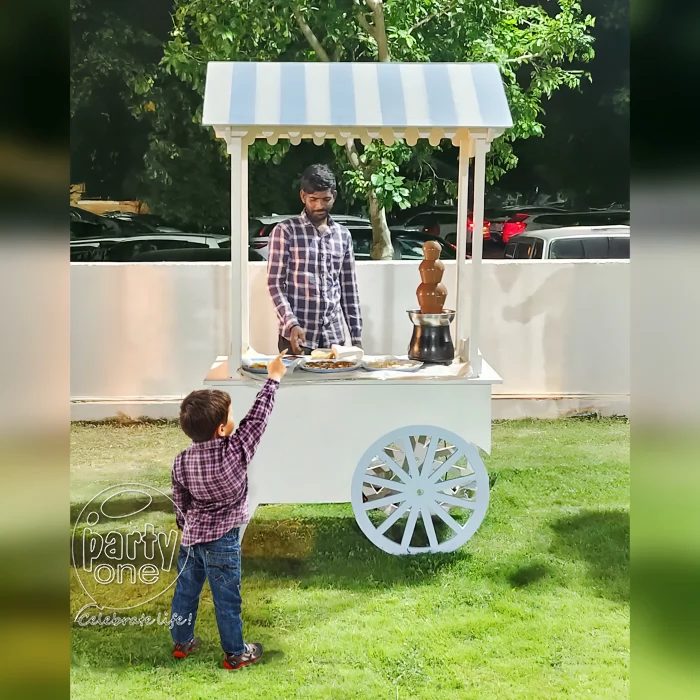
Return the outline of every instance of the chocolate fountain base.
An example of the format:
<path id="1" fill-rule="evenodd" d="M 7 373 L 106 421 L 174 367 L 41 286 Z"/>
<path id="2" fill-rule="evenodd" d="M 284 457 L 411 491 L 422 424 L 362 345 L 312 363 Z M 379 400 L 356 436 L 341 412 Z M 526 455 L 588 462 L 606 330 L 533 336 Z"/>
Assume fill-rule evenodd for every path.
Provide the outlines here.
<path id="1" fill-rule="evenodd" d="M 449 324 L 445 326 L 415 326 L 407 354 L 410 359 L 430 364 L 450 365 L 454 359 L 454 347 L 451 337 Z"/>

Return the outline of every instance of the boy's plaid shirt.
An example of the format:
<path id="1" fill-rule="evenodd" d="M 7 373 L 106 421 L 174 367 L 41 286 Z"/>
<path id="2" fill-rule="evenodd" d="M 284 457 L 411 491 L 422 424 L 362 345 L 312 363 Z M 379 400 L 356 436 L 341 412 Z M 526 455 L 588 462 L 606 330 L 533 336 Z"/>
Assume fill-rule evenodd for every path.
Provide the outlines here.
<path id="1" fill-rule="evenodd" d="M 251 409 L 231 436 L 193 443 L 175 458 L 171 476 L 173 499 L 178 527 L 183 530 L 182 545 L 186 546 L 217 540 L 234 527 L 242 525 L 248 521 L 248 489 L 247 468 L 254 456 L 265 429 L 274 404 L 275 395 L 279 385 L 277 381 L 268 379 L 259 393 Z"/>
<path id="2" fill-rule="evenodd" d="M 289 339 L 293 326 L 300 326 L 306 333 L 306 348 L 329 347 L 333 344 L 343 344 L 345 340 L 342 319 L 344 315 L 353 345 L 361 343 L 362 321 L 355 272 L 355 265 L 351 235 L 346 228 L 328 218 L 328 230 L 322 232 L 315 228 L 304 211 L 300 216 L 288 219 L 277 225 L 270 235 L 268 262 L 268 288 L 277 312 L 280 336 Z"/>

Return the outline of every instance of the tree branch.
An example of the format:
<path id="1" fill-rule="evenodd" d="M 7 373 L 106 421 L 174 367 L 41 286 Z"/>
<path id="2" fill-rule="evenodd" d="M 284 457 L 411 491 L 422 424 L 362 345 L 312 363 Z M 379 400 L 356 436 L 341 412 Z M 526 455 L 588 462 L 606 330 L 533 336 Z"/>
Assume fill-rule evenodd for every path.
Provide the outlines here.
<path id="1" fill-rule="evenodd" d="M 435 12 L 421 20 L 411 27 L 408 31 L 409 34 L 413 32 L 416 29 L 431 21 L 437 17 L 447 14 L 447 12 L 451 11 L 455 6 L 459 4 L 459 0 L 456 1 L 445 7 Z"/>
<path id="2" fill-rule="evenodd" d="M 321 60 L 325 62 L 330 62 L 330 58 L 313 31 L 306 21 L 297 5 L 292 5 L 292 11 L 296 21 L 304 36 L 307 40 L 311 47 Z"/>
<path id="3" fill-rule="evenodd" d="M 367 4 L 373 13 L 374 25 L 372 35 L 377 45 L 378 53 L 378 58 L 380 62 L 391 62 L 386 31 L 383 7 L 383 0 L 365 0 Z"/>
<path id="4" fill-rule="evenodd" d="M 522 56 L 511 58 L 505 59 L 504 63 L 519 62 L 523 62 L 523 61 L 542 57 L 544 52 L 540 52 L 535 54 L 531 53 L 523 54 Z"/>
<path id="5" fill-rule="evenodd" d="M 357 14 L 357 18 L 359 23 L 366 32 L 376 41 L 375 33 L 374 29 L 369 22 L 360 9 L 358 9 Z"/>

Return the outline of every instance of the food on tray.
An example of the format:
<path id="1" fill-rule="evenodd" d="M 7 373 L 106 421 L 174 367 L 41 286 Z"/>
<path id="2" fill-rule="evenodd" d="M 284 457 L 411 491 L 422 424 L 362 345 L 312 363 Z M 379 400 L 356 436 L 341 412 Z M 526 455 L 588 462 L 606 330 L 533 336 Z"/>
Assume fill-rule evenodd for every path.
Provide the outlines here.
<path id="1" fill-rule="evenodd" d="M 349 369 L 357 366 L 357 362 L 345 361 L 307 361 L 304 367 L 311 369 L 328 370 Z"/>
<path id="2" fill-rule="evenodd" d="M 368 361 L 366 365 L 374 369 L 401 369 L 414 367 L 421 363 L 409 360 L 392 359 L 388 360 Z"/>
<path id="3" fill-rule="evenodd" d="M 311 358 L 314 360 L 328 360 L 333 359 L 334 355 L 332 350 L 322 349 L 314 349 L 311 353 Z"/>
<path id="4" fill-rule="evenodd" d="M 255 362 L 248 365 L 249 370 L 250 369 L 267 369 L 267 362 Z"/>

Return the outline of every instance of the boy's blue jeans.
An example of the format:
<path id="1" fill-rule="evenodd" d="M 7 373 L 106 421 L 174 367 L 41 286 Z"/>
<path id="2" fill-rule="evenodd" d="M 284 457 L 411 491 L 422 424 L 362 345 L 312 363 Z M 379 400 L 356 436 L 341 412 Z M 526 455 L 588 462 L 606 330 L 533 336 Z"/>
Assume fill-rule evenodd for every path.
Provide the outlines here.
<path id="1" fill-rule="evenodd" d="M 239 655 L 246 651 L 242 633 L 240 583 L 240 557 L 239 527 L 234 527 L 218 540 L 186 547 L 181 545 L 178 557 L 178 576 L 172 603 L 172 615 L 175 621 L 172 627 L 172 638 L 175 643 L 185 644 L 193 638 L 200 596 L 205 579 L 209 580 L 222 647 L 225 652 Z M 187 621 L 182 624 L 177 623 L 178 616 Z"/>

